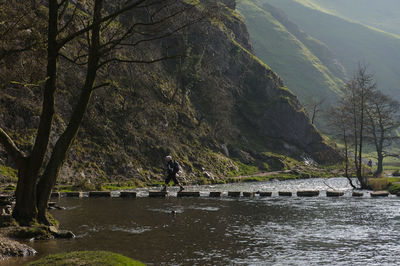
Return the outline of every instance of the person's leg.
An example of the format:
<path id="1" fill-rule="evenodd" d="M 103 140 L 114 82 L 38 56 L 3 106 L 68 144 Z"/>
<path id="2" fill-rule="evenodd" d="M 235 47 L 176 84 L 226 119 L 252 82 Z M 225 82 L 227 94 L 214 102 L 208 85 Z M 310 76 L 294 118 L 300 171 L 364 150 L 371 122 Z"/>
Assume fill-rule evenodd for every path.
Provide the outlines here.
<path id="1" fill-rule="evenodd" d="M 162 191 L 166 191 L 167 187 L 171 180 L 173 178 L 171 174 L 168 174 L 166 179 L 165 180 L 165 184 L 163 189 L 162 190 Z"/>
<path id="2" fill-rule="evenodd" d="M 176 175 L 175 173 L 172 177 L 172 181 L 173 180 L 175 185 L 179 185 L 180 189 L 179 191 L 185 190 L 184 189 L 184 188 L 179 182 L 177 179 Z"/>

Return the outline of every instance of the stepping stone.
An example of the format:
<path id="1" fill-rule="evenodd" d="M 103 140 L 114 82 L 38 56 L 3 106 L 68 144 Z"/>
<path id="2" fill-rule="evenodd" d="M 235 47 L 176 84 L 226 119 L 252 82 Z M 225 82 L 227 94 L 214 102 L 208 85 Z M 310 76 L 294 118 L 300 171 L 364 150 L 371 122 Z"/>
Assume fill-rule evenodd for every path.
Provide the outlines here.
<path id="1" fill-rule="evenodd" d="M 354 197 L 363 197 L 364 193 L 362 192 L 353 192 L 352 195 Z"/>
<path id="2" fill-rule="evenodd" d="M 209 197 L 221 197 L 222 196 L 222 192 L 210 192 L 209 195 Z"/>
<path id="3" fill-rule="evenodd" d="M 52 192 L 50 197 L 53 198 L 59 198 L 61 195 L 61 193 L 59 192 Z"/>
<path id="4" fill-rule="evenodd" d="M 313 191 L 309 190 L 311 191 L 305 190 L 307 191 L 297 191 L 297 196 L 300 197 L 311 197 L 318 196 L 320 192 L 318 191 Z"/>
<path id="5" fill-rule="evenodd" d="M 137 197 L 137 193 L 135 192 L 127 191 L 123 191 L 121 192 L 120 193 L 120 197 L 125 198 L 135 198 Z"/>
<path id="6" fill-rule="evenodd" d="M 272 196 L 272 192 L 259 192 L 260 197 L 271 197 Z"/>
<path id="7" fill-rule="evenodd" d="M 389 192 L 387 191 L 375 191 L 377 192 L 372 192 L 370 193 L 371 197 L 387 197 L 389 196 Z"/>
<path id="8" fill-rule="evenodd" d="M 243 197 L 254 197 L 255 193 L 253 192 L 243 192 Z"/>
<path id="9" fill-rule="evenodd" d="M 177 197 L 200 197 L 200 192 L 194 192 L 186 191 L 182 191 L 177 193 Z"/>
<path id="10" fill-rule="evenodd" d="M 90 191 L 89 193 L 89 197 L 111 197 L 111 192 L 109 191 Z"/>
<path id="11" fill-rule="evenodd" d="M 326 191 L 326 196 L 329 197 L 339 197 L 344 195 L 344 192 L 342 191 Z"/>
<path id="12" fill-rule="evenodd" d="M 166 191 L 149 191 L 149 197 L 160 198 L 164 198 L 168 196 L 168 192 Z"/>
<path id="13" fill-rule="evenodd" d="M 241 192 L 234 191 L 230 191 L 229 193 L 228 191 L 228 196 L 231 197 L 240 197 L 241 193 Z"/>
<path id="14" fill-rule="evenodd" d="M 66 192 L 66 197 L 74 197 L 81 198 L 83 195 L 83 193 L 81 192 Z"/>
<path id="15" fill-rule="evenodd" d="M 291 197 L 292 196 L 292 192 L 286 191 L 279 191 L 278 194 L 280 196 L 284 196 Z"/>

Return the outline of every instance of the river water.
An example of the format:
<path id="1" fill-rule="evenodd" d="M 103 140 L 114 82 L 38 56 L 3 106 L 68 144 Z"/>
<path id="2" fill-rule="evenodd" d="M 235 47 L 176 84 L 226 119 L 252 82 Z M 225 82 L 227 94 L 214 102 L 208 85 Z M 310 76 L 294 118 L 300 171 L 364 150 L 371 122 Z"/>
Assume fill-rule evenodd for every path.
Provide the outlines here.
<path id="1" fill-rule="evenodd" d="M 116 252 L 140 260 L 149 265 L 355 265 L 395 265 L 400 263 L 400 198 L 393 196 L 386 198 L 370 198 L 368 194 L 361 198 L 350 197 L 350 188 L 345 179 L 335 179 L 316 179 L 276 182 L 234 184 L 214 186 L 187 187 L 188 190 L 208 192 L 213 191 L 268 191 L 312 189 L 327 190 L 333 188 L 349 192 L 342 198 L 327 198 L 323 191 L 318 198 L 278 197 L 275 192 L 271 198 L 209 198 L 205 196 L 198 198 L 180 198 L 170 197 L 166 199 L 147 198 L 129 199 L 116 198 L 108 199 L 96 199 L 84 198 L 80 199 L 62 198 L 57 203 L 67 208 L 51 212 L 59 220 L 62 228 L 71 230 L 78 236 L 74 239 L 42 241 L 29 243 L 41 256 L 53 253 L 80 250 L 106 250 Z M 7 260 L 8 265 L 19 265 L 31 259 Z M 138 194 L 145 195 L 143 190 Z"/>

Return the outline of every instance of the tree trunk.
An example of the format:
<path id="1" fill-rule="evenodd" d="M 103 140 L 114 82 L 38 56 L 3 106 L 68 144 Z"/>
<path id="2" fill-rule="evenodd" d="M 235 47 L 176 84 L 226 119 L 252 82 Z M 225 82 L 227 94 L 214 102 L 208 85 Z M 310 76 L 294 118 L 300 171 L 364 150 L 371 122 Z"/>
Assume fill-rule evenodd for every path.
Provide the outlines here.
<path id="1" fill-rule="evenodd" d="M 34 145 L 31 154 L 23 165 L 18 168 L 18 180 L 16 192 L 16 204 L 13 213 L 14 218 L 21 224 L 26 225 L 33 221 L 37 218 L 36 199 L 36 184 L 38 180 L 40 170 L 41 170 L 48 146 L 55 111 L 54 107 L 57 78 L 57 62 L 59 51 L 59 47 L 57 42 L 58 26 L 58 4 L 56 0 L 51 0 L 49 3 L 48 35 L 47 62 L 47 78 L 44 90 L 42 108 L 39 125 Z"/>
<path id="2" fill-rule="evenodd" d="M 99 63 L 100 55 L 100 35 L 102 0 L 96 0 L 95 2 L 93 20 L 93 26 L 91 38 L 91 45 L 89 49 L 88 66 L 84 85 L 78 102 L 74 110 L 69 123 L 66 129 L 57 142 L 45 171 L 40 180 L 37 186 L 37 198 L 36 205 L 38 209 L 38 217 L 39 221 L 45 224 L 50 224 L 47 218 L 47 206 L 51 191 L 56 183 L 56 181 L 67 154 L 72 144 L 75 139 L 87 108 L 91 97 Z"/>
<path id="3" fill-rule="evenodd" d="M 376 169 L 375 175 L 378 176 L 381 174 L 382 174 L 383 170 L 383 162 L 384 156 L 382 155 L 382 151 L 380 151 L 378 152 L 377 165 L 377 171 Z"/>
<path id="4" fill-rule="evenodd" d="M 18 173 L 18 180 L 16 192 L 16 205 L 13 211 L 13 216 L 20 225 L 28 225 L 35 221 L 37 215 L 37 211 L 35 203 L 36 195 L 35 184 L 37 177 L 31 175 L 29 169 L 26 164 L 19 168 Z"/>

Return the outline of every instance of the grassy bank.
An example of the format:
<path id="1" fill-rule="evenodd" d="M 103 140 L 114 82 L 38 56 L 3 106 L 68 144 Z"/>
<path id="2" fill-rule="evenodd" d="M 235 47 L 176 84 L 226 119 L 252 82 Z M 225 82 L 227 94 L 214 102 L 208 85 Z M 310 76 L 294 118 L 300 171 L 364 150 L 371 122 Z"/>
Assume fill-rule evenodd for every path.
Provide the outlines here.
<path id="1" fill-rule="evenodd" d="M 48 256 L 39 260 L 33 262 L 27 265 L 41 266 L 39 265 L 53 265 L 57 266 L 62 265 L 72 265 L 70 266 L 79 265 L 89 265 L 87 266 L 95 265 L 112 266 L 117 265 L 121 266 L 125 265 L 134 266 L 140 266 L 145 264 L 116 253 L 101 251 L 80 251 L 78 252 L 74 252 L 57 254 Z"/>
<path id="2" fill-rule="evenodd" d="M 370 186 L 374 191 L 383 190 L 387 190 L 392 194 L 396 194 L 400 192 L 400 177 L 384 177 L 380 178 L 371 178 L 367 181 Z"/>

